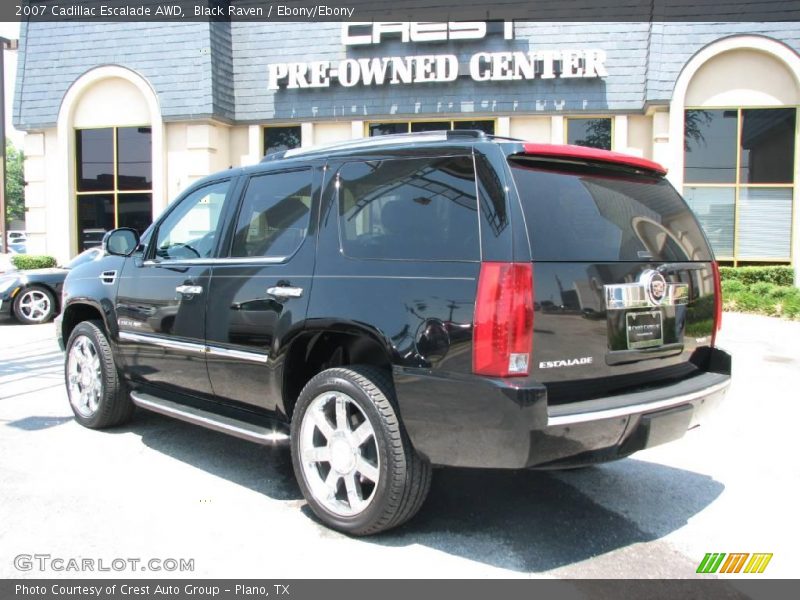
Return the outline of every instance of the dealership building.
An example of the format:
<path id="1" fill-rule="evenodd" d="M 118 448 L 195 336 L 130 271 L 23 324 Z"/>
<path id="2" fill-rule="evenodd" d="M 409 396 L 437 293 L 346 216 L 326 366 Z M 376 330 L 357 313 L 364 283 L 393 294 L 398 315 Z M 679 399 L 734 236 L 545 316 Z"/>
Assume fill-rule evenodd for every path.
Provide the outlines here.
<path id="1" fill-rule="evenodd" d="M 143 230 L 187 184 L 218 170 L 257 163 L 266 152 L 394 133 L 467 128 L 539 142 L 591 145 L 657 160 L 669 169 L 668 176 L 696 212 L 720 260 L 732 263 L 798 264 L 800 231 L 797 108 L 800 103 L 800 23 L 377 23 L 373 24 L 226 22 L 148 23 L 52 23 L 32 21 L 21 25 L 13 122 L 25 135 L 26 219 L 30 252 L 53 254 L 62 261 L 98 241 L 105 231 L 121 225 Z"/>

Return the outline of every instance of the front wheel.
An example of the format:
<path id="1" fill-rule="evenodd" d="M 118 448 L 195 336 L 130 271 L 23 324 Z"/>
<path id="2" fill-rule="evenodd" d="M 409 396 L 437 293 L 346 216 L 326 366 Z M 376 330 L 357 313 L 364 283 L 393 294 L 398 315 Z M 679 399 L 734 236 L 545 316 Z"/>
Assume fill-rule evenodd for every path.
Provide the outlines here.
<path id="1" fill-rule="evenodd" d="M 356 535 L 369 535 L 401 525 L 417 513 L 429 491 L 431 476 L 430 464 L 416 454 L 398 417 L 391 379 L 385 371 L 369 366 L 354 366 L 324 370 L 309 381 L 301 393 L 294 411 L 291 434 L 292 459 L 295 473 L 302 491 L 312 510 L 328 527 Z"/>
<path id="2" fill-rule="evenodd" d="M 98 429 L 120 425 L 130 420 L 135 408 L 128 395 L 128 391 L 117 370 L 112 351 L 101 323 L 97 321 L 83 321 L 76 326 L 69 337 L 66 347 L 65 378 L 69 402 L 77 421 L 88 428 Z"/>
<path id="3" fill-rule="evenodd" d="M 21 323 L 26 324 L 38 324 L 47 322 L 53 318 L 56 309 L 54 296 L 51 291 L 44 287 L 36 285 L 33 285 L 23 290 L 16 298 L 13 305 L 14 314 Z"/>

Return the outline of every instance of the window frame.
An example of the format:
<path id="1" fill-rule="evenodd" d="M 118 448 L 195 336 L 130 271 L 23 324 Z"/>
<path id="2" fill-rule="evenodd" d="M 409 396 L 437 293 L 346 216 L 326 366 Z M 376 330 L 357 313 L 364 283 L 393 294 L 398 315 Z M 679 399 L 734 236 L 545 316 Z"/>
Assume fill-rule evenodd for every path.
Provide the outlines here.
<path id="1" fill-rule="evenodd" d="M 564 116 L 563 139 L 563 143 L 568 146 L 569 142 L 569 120 L 593 120 L 602 119 L 610 121 L 610 147 L 606 150 L 611 151 L 615 151 L 616 115 L 591 114 L 587 115 L 574 114 L 570 115 Z"/>
<path id="2" fill-rule="evenodd" d="M 335 211 L 336 217 L 336 232 L 338 244 L 338 251 L 341 256 L 349 260 L 360 261 L 418 262 L 431 263 L 480 263 L 483 259 L 481 213 L 481 199 L 478 177 L 479 177 L 474 153 L 448 153 L 419 156 L 365 157 L 347 157 L 337 165 L 335 175 L 331 178 L 335 191 L 332 197 L 332 203 L 331 210 Z M 380 160 L 381 161 L 420 160 L 424 159 L 432 161 L 449 158 L 467 158 L 471 160 L 473 169 L 473 181 L 475 188 L 476 209 L 475 213 L 478 250 L 477 259 L 396 258 L 380 257 L 364 257 L 352 256 L 345 251 L 343 235 L 341 207 L 341 194 L 343 187 L 341 183 L 341 172 L 349 164 Z"/>
<path id="3" fill-rule="evenodd" d="M 74 156 L 73 169 L 74 182 L 72 187 L 75 200 L 73 210 L 74 221 L 76 228 L 80 228 L 80 217 L 79 202 L 81 197 L 98 196 L 113 196 L 114 229 L 119 228 L 119 194 L 126 195 L 149 194 L 151 209 L 151 226 L 154 221 L 153 207 L 154 203 L 153 188 L 153 166 L 155 162 L 152 150 L 152 135 L 153 125 L 149 123 L 144 124 L 79 127 L 73 127 Z M 77 174 L 81 158 L 77 151 L 77 136 L 80 131 L 98 131 L 100 130 L 112 130 L 112 147 L 113 187 L 106 190 L 79 191 L 80 179 Z M 147 128 L 151 130 L 151 142 L 150 171 L 151 184 L 149 188 L 125 190 L 119 190 L 119 160 L 118 129 Z M 75 230 L 78 253 L 89 248 L 81 249 L 81 230 Z"/>
<path id="4" fill-rule="evenodd" d="M 149 240 L 143 256 L 145 265 L 175 265 L 185 263 L 205 263 L 219 259 L 221 244 L 228 226 L 227 218 L 233 199 L 240 188 L 238 177 L 228 176 L 196 184 L 186 190 L 172 202 L 165 212 L 149 228 Z M 192 195 L 201 190 L 225 182 L 230 182 L 226 192 L 216 230 L 217 237 L 212 255 L 206 258 L 180 259 L 164 259 L 156 256 L 159 233 L 163 224 L 170 216 L 177 209 Z"/>
<path id="5" fill-rule="evenodd" d="M 683 108 L 683 136 L 681 141 L 685 141 L 685 118 L 688 111 L 706 110 L 737 111 L 735 179 L 733 183 L 694 183 L 686 179 L 686 152 L 683 150 L 682 194 L 684 196 L 687 188 L 711 189 L 730 189 L 734 190 L 733 219 L 733 256 L 714 256 L 718 260 L 732 263 L 734 267 L 741 263 L 762 263 L 791 264 L 794 260 L 794 229 L 791 225 L 794 221 L 797 209 L 798 157 L 800 150 L 798 143 L 800 136 L 800 105 L 782 105 L 778 106 L 752 105 L 728 106 L 700 106 L 688 105 Z M 795 111 L 794 151 L 793 164 L 793 181 L 789 183 L 741 183 L 742 138 L 743 128 L 743 110 L 769 110 L 771 109 L 790 109 Z M 789 256 L 785 258 L 763 257 L 752 257 L 740 258 L 739 249 L 740 215 L 740 204 L 741 190 L 747 188 L 786 189 L 792 190 L 792 196 L 789 247 Z"/>
<path id="6" fill-rule="evenodd" d="M 227 227 L 227 232 L 222 241 L 224 247 L 218 248 L 221 259 L 230 261 L 274 263 L 286 263 L 300 251 L 308 238 L 314 235 L 315 216 L 315 197 L 318 191 L 316 184 L 316 174 L 317 166 L 313 164 L 303 164 L 294 166 L 267 170 L 250 173 L 242 177 L 238 186 L 237 198 L 235 202 L 235 207 L 231 211 L 230 222 Z M 308 171 L 311 190 L 311 204 L 309 210 L 309 221 L 307 231 L 302 241 L 291 254 L 277 257 L 268 256 L 246 257 L 236 257 L 232 256 L 238 223 L 243 209 L 247 191 L 252 180 L 259 177 L 284 174 L 299 171 Z"/>

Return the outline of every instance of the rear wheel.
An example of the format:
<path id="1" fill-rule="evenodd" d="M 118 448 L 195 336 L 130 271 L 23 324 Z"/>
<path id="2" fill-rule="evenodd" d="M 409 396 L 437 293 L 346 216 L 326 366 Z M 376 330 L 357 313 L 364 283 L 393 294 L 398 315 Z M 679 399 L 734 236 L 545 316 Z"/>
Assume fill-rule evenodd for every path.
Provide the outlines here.
<path id="1" fill-rule="evenodd" d="M 127 389 L 118 373 L 112 352 L 101 323 L 97 321 L 83 321 L 76 326 L 69 337 L 66 347 L 65 378 L 69 401 L 77 422 L 89 428 L 99 429 L 119 425 L 129 421 L 135 408 L 129 397 Z"/>
<path id="2" fill-rule="evenodd" d="M 20 322 L 24 324 L 38 324 L 47 322 L 54 316 L 55 310 L 55 300 L 51 291 L 44 287 L 36 285 L 32 285 L 19 293 L 14 302 L 13 308 L 15 315 Z"/>
<path id="3" fill-rule="evenodd" d="M 295 473 L 302 491 L 312 510 L 328 527 L 356 535 L 373 534 L 401 525 L 417 513 L 429 491 L 431 476 L 431 466 L 416 454 L 398 417 L 391 380 L 384 371 L 370 366 L 353 366 L 346 368 L 329 369 L 318 374 L 303 389 L 296 405 L 292 423 L 292 456 Z"/>

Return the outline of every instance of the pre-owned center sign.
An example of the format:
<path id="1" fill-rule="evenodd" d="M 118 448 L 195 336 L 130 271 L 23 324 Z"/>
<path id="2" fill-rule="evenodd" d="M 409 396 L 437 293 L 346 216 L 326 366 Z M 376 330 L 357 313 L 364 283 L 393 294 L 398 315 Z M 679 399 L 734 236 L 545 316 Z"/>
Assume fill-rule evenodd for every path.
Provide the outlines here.
<path id="1" fill-rule="evenodd" d="M 453 82 L 458 78 L 462 70 L 458 57 L 452 54 L 424 54 L 424 55 L 363 58 L 348 58 L 337 62 L 326 60 L 298 62 L 274 63 L 269 65 L 269 89 L 328 88 L 336 82 L 343 87 Z M 595 78 L 608 76 L 605 66 L 606 52 L 599 49 L 547 49 L 531 51 L 485 51 L 473 53 L 468 62 L 468 74 L 476 82 L 565 78 Z M 389 39 L 415 43 L 478 40 L 487 37 L 489 30 L 486 22 L 417 23 L 405 22 L 344 23 L 342 29 L 342 42 L 345 46 L 378 44 Z M 503 37 L 510 40 L 513 36 L 512 23 L 503 26 Z"/>

